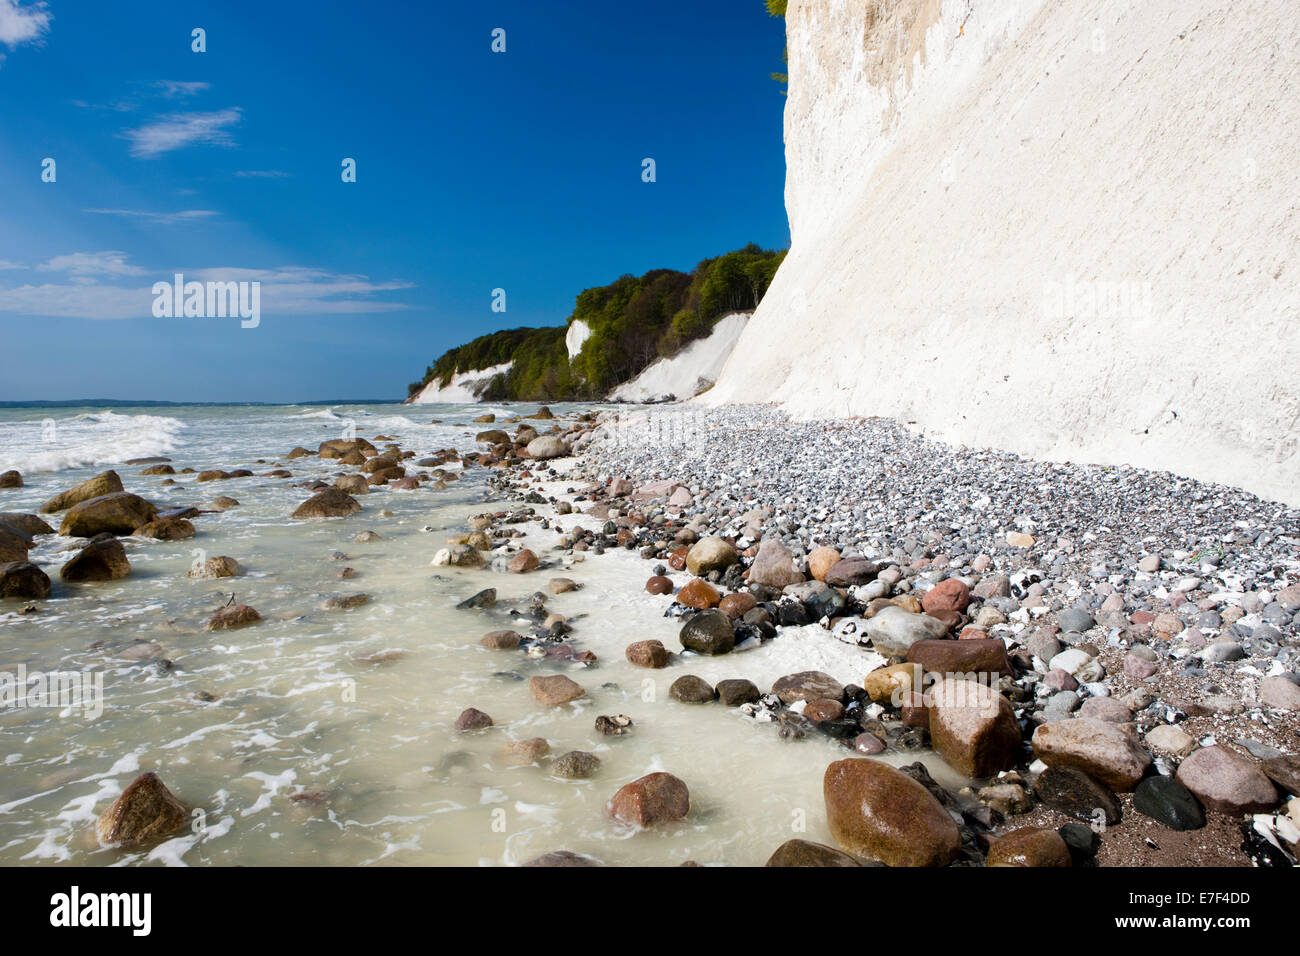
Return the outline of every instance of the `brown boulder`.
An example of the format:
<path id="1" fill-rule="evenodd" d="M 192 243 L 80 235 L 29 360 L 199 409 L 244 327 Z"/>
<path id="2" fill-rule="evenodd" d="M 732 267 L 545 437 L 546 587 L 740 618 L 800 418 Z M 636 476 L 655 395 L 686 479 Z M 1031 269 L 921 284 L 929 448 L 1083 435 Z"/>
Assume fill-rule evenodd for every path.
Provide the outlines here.
<path id="1" fill-rule="evenodd" d="M 667 772 L 657 772 L 642 777 L 620 788 L 610 800 L 609 809 L 612 816 L 629 826 L 644 827 L 682 819 L 689 813 L 689 791 L 683 781 Z"/>
<path id="2" fill-rule="evenodd" d="M 0 598 L 44 599 L 50 595 L 51 583 L 47 574 L 35 565 L 23 560 L 0 564 Z"/>
<path id="3" fill-rule="evenodd" d="M 966 584 L 957 578 L 948 578 L 938 583 L 922 597 L 921 602 L 924 612 L 940 618 L 941 613 L 955 612 L 959 614 L 965 611 L 970 601 L 970 591 Z"/>
<path id="4" fill-rule="evenodd" d="M 517 632 L 512 630 L 497 630 L 484 635 L 480 641 L 481 645 L 488 649 L 499 650 L 514 650 L 518 648 L 522 640 L 522 636 Z"/>
<path id="5" fill-rule="evenodd" d="M 40 508 L 40 513 L 53 513 L 67 509 L 78 503 L 124 490 L 121 480 L 115 471 L 110 470 L 91 478 L 72 488 L 53 497 Z"/>
<path id="6" fill-rule="evenodd" d="M 21 474 L 16 470 L 8 470 L 0 474 L 0 489 L 6 489 L 19 488 L 23 486 L 23 480 Z"/>
<path id="7" fill-rule="evenodd" d="M 204 630 L 210 631 L 234 629 L 252 625 L 261 621 L 261 615 L 251 606 L 237 604 L 226 606 L 214 614 L 204 626 Z"/>
<path id="8" fill-rule="evenodd" d="M 985 864 L 990 867 L 1071 867 L 1072 862 L 1068 846 L 1055 829 L 1026 827 L 1012 831 L 991 841 Z"/>
<path id="9" fill-rule="evenodd" d="M 55 533 L 55 529 L 37 515 L 20 512 L 0 512 L 0 525 L 6 525 L 29 537 Z"/>
<path id="10" fill-rule="evenodd" d="M 823 788 L 829 828 L 837 843 L 845 850 L 893 866 L 946 866 L 957 856 L 961 845 L 960 833 L 952 818 L 935 797 L 917 781 L 888 765 L 869 758 L 850 758 L 831 763 L 824 774 Z"/>
<path id="11" fill-rule="evenodd" d="M 625 658 L 635 666 L 658 669 L 667 666 L 670 660 L 670 653 L 659 640 L 643 640 L 628 645 L 625 651 Z"/>
<path id="12" fill-rule="evenodd" d="M 833 566 L 839 562 L 841 558 L 840 552 L 834 548 L 822 546 L 815 549 L 807 556 L 808 574 L 816 581 L 825 581 L 827 574 Z"/>
<path id="13" fill-rule="evenodd" d="M 819 671 L 806 671 L 780 677 L 773 685 L 772 691 L 782 702 L 788 705 L 800 700 L 809 701 L 821 699 L 842 700 L 844 695 L 844 687 L 831 676 Z"/>
<path id="14" fill-rule="evenodd" d="M 665 576 L 658 575 L 650 578 L 646 581 L 645 589 L 648 593 L 656 595 L 663 595 L 671 593 L 673 586 L 671 579 Z"/>
<path id="15" fill-rule="evenodd" d="M 348 494 L 337 488 L 327 488 L 303 502 L 290 517 L 297 519 L 343 517 L 362 510 L 361 506 Z"/>
<path id="16" fill-rule="evenodd" d="M 721 594 L 707 582 L 699 578 L 695 578 L 680 589 L 677 595 L 677 601 L 682 604 L 703 610 L 717 607 L 721 600 Z"/>
<path id="17" fill-rule="evenodd" d="M 194 526 L 190 521 L 180 518 L 157 518 L 142 525 L 134 531 L 135 536 L 143 537 L 158 540 L 182 540 L 193 538 L 196 533 Z"/>
<path id="18" fill-rule="evenodd" d="M 139 496 L 125 492 L 116 492 L 78 502 L 70 507 L 63 519 L 59 531 L 61 535 L 72 537 L 92 537 L 103 532 L 126 535 L 157 517 L 157 510 L 154 505 Z"/>
<path id="19" fill-rule="evenodd" d="M 1021 747 L 1022 736 L 1011 705 L 998 691 L 980 682 L 948 678 L 937 681 L 930 692 L 929 727 L 932 745 L 950 766 L 967 777 L 987 778 L 1014 765 Z"/>
<path id="20" fill-rule="evenodd" d="M 861 863 L 851 855 L 827 845 L 801 839 L 791 839 L 782 844 L 765 863 L 765 867 L 862 867 Z"/>
<path id="21" fill-rule="evenodd" d="M 529 686 L 537 701 L 545 706 L 560 706 L 585 696 L 585 691 L 578 683 L 563 675 L 530 677 Z"/>
<path id="22" fill-rule="evenodd" d="M 742 618 L 746 613 L 757 606 L 757 599 L 751 594 L 743 591 L 729 594 L 719 602 L 718 608 L 735 620 Z"/>
<path id="23" fill-rule="evenodd" d="M 99 839 L 104 843 L 127 847 L 135 846 L 165 838 L 183 829 L 189 820 L 189 809 L 176 798 L 155 773 L 149 772 L 137 777 L 98 819 L 96 827 Z"/>
<path id="24" fill-rule="evenodd" d="M 124 578 L 129 574 L 131 569 L 124 546 L 116 539 L 108 539 L 88 544 L 63 566 L 60 573 L 61 578 L 68 581 L 106 581 Z"/>
<path id="25" fill-rule="evenodd" d="M 463 711 L 458 717 L 455 723 L 455 730 L 463 732 L 480 730 L 493 726 L 493 720 L 489 715 L 475 708 L 471 707 Z"/>
<path id="26" fill-rule="evenodd" d="M 507 566 L 508 571 L 512 573 L 526 573 L 536 569 L 540 564 L 539 558 L 532 550 L 524 549 L 517 553 L 509 562 Z"/>
<path id="27" fill-rule="evenodd" d="M 995 638 L 954 640 L 941 638 L 919 640 L 912 644 L 906 654 L 908 663 L 920 664 L 925 672 L 940 675 L 969 674 L 973 673 L 1011 675 L 1012 671 L 1003 640 Z"/>
<path id="28" fill-rule="evenodd" d="M 210 579 L 237 576 L 242 569 L 236 560 L 228 556 L 217 556 L 208 558 L 200 563 L 197 559 L 188 572 L 188 577 L 196 579 Z"/>

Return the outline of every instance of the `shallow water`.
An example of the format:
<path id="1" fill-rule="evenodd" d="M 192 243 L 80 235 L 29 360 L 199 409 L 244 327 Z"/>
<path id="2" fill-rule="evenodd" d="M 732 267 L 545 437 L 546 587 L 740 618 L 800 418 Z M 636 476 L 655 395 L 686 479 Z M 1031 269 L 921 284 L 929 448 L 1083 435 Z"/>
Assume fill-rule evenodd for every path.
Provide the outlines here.
<path id="1" fill-rule="evenodd" d="M 394 406 L 0 410 L 0 469 L 20 467 L 28 486 L 0 493 L 0 510 L 35 511 L 49 496 L 109 467 L 117 467 L 127 487 L 166 509 L 232 495 L 241 506 L 195 519 L 198 537 L 181 543 L 124 539 L 134 572 L 122 582 L 63 586 L 56 573 L 75 543 L 57 536 L 40 537 L 32 556 L 54 580 L 54 592 L 35 614 L 20 614 L 24 601 L 0 601 L 0 672 L 71 670 L 103 677 L 104 708 L 96 720 L 77 708 L 0 708 L 0 864 L 514 864 L 563 847 L 615 864 L 758 863 L 793 835 L 828 842 L 821 795 L 822 772 L 845 748 L 821 737 L 791 743 L 726 707 L 673 703 L 666 690 L 677 676 L 748 677 L 764 688 L 784 672 L 823 668 L 844 682 L 862 682 L 871 656 L 810 627 L 720 659 L 681 658 L 661 672 L 633 668 L 622 653 L 632 640 L 658 638 L 675 651 L 677 625 L 662 615 L 668 600 L 643 593 L 650 564 L 623 550 L 562 567 L 554 533 L 527 524 L 528 544 L 553 565 L 526 576 L 428 565 L 469 515 L 506 506 L 483 504 L 485 471 L 474 469 L 444 491 L 376 491 L 359 499 L 365 510 L 343 520 L 291 521 L 287 516 L 307 493 L 293 483 L 339 472 L 338 463 L 309 458 L 286 462 L 293 479 L 245 478 L 194 485 L 192 474 L 167 487 L 120 459 L 165 454 L 177 467 L 268 470 L 295 444 L 311 448 L 353 425 L 360 436 L 391 435 L 419 457 L 450 445 L 469 449 L 483 406 Z M 135 852 L 98 846 L 93 820 L 138 773 L 153 769 L 196 814 L 190 832 Z M 574 624 L 573 644 L 600 657 L 595 667 L 532 660 L 522 652 L 487 651 L 477 641 L 485 631 L 512 626 L 509 610 L 560 574 L 584 585 L 547 601 Z M 608 818 L 604 805 L 619 785 L 660 768 L 680 776 L 690 787 L 692 812 L 681 824 L 636 833 Z M 574 749 L 596 752 L 603 764 L 596 777 L 580 781 L 553 779 L 543 765 L 511 766 L 499 752 L 507 741 L 545 736 L 555 756 Z M 586 687 L 587 698 L 553 711 L 540 708 L 527 688 L 529 675 L 564 672 Z M 262 624 L 210 634 L 201 625 L 233 595 L 262 612 Z M 185 572 L 202 555 L 231 555 L 245 568 L 238 578 L 190 581 Z M 469 705 L 491 713 L 496 726 L 481 734 L 457 734 L 452 722 Z M 597 714 L 629 714 L 636 725 L 625 737 L 604 737 L 593 729 Z M 139 640 L 160 643 L 172 669 L 119 656 Z M 456 610 L 458 600 L 491 585 L 502 600 L 489 611 Z M 348 611 L 320 611 L 324 597 L 368 593 L 370 603 Z M 401 654 L 384 664 L 356 660 L 386 650 Z M 305 790 L 326 793 L 317 803 L 289 799 Z M 574 514 L 559 519 L 564 529 L 594 520 Z M 360 545 L 352 536 L 369 528 L 382 538 Z M 350 581 L 335 577 L 344 564 L 357 570 Z M 931 769 L 942 783 L 953 781 L 941 764 Z"/>

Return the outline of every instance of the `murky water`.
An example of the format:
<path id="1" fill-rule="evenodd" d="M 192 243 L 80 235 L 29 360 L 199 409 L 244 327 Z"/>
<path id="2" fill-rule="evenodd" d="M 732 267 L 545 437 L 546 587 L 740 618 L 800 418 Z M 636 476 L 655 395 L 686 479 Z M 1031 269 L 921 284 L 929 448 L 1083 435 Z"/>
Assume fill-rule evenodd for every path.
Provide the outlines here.
<path id="1" fill-rule="evenodd" d="M 820 790 L 824 766 L 847 752 L 826 738 L 789 742 L 721 705 L 684 705 L 668 699 L 668 684 L 688 672 L 712 681 L 745 676 L 765 688 L 784 672 L 819 668 L 860 684 L 867 656 L 810 628 L 720 659 L 681 658 L 662 672 L 633 668 L 622 656 L 629 641 L 656 637 L 675 650 L 677 625 L 662 616 L 667 600 L 643 593 L 650 566 L 629 552 L 613 552 L 564 567 L 551 532 L 527 524 L 528 544 L 556 566 L 524 575 L 430 566 L 432 555 L 484 505 L 484 472 L 472 470 L 445 491 L 376 491 L 359 499 L 365 510 L 342 520 L 292 521 L 287 517 L 307 493 L 293 483 L 339 472 L 338 462 L 278 458 L 297 444 L 312 448 L 353 423 L 361 436 L 391 435 L 419 456 L 453 445 L 469 449 L 482 406 L 392 406 L 79 410 L 0 410 L 0 468 L 22 468 L 28 486 L 0 492 L 0 511 L 34 511 L 53 494 L 114 465 L 130 489 L 166 509 L 232 496 L 241 506 L 195 519 L 198 537 L 181 543 L 124 539 L 133 570 L 129 579 L 105 584 L 63 585 L 56 574 L 75 542 L 45 535 L 31 555 L 54 580 L 54 594 L 29 615 L 18 600 L 0 601 L 0 672 L 70 671 L 103 678 L 103 713 L 95 718 L 78 708 L 0 708 L 0 864 L 513 864 L 564 847 L 616 864 L 759 863 L 792 835 L 829 842 Z M 127 851 L 97 845 L 92 821 L 138 773 L 152 769 L 195 813 L 191 830 L 160 845 Z M 572 643 L 600 657 L 592 668 L 485 649 L 477 642 L 484 632 L 513 625 L 509 612 L 558 574 L 579 580 L 583 588 L 547 600 L 575 626 Z M 691 790 L 692 813 L 680 824 L 636 833 L 607 817 L 604 804 L 620 785 L 660 768 L 681 777 Z M 554 757 L 573 749 L 597 753 L 603 766 L 590 780 L 560 780 L 541 765 L 513 766 L 501 751 L 509 741 L 544 736 Z M 176 468 L 249 468 L 260 475 L 282 462 L 293 479 L 244 478 L 195 485 L 191 474 L 166 487 L 120 459 L 164 453 Z M 543 709 L 528 691 L 528 676 L 564 672 L 587 688 L 587 698 L 562 708 Z M 236 631 L 205 632 L 201 625 L 233 595 L 261 612 L 263 623 Z M 198 554 L 234 556 L 245 569 L 236 579 L 190 580 L 185 574 Z M 469 705 L 490 713 L 496 725 L 484 733 L 458 734 L 452 722 Z M 636 722 L 632 734 L 606 738 L 593 728 L 598 714 L 627 714 Z M 458 600 L 492 585 L 502 600 L 489 611 L 456 610 Z M 370 603 L 347 611 L 320 610 L 325 597 L 367 592 Z M 140 641 L 156 642 L 171 666 L 128 658 Z M 379 533 L 377 542 L 354 542 L 363 529 Z M 559 519 L 565 529 L 585 521 L 575 514 Z M 341 566 L 355 568 L 355 578 L 339 580 Z"/>

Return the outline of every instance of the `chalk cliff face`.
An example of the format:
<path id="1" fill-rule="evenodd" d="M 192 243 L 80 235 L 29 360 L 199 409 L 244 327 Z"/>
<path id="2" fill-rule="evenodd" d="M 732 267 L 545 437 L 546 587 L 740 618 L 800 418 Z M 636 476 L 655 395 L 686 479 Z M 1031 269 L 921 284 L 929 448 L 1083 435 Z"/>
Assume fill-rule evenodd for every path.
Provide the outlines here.
<path id="1" fill-rule="evenodd" d="M 706 402 L 779 401 L 797 416 L 886 415 L 914 423 L 936 438 L 1059 460 L 1127 463 L 1245 487 L 1267 497 L 1300 504 L 1300 86 L 1300 22 L 1292 0 L 1145 0 L 791 0 L 787 16 L 790 79 L 785 124 L 791 251 Z"/>

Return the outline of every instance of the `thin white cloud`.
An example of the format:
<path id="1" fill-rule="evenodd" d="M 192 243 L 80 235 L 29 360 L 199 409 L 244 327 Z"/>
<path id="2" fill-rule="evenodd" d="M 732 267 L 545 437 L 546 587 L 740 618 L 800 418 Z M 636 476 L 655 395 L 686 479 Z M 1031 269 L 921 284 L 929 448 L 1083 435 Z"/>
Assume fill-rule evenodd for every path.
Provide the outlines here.
<path id="1" fill-rule="evenodd" d="M 6 260 L 0 260 L 0 271 L 22 270 L 28 268 L 21 264 Z"/>
<path id="2" fill-rule="evenodd" d="M 235 177 L 246 178 L 255 178 L 278 179 L 288 178 L 293 174 L 280 170 L 239 170 L 234 173 Z"/>
<path id="3" fill-rule="evenodd" d="M 155 83 L 154 88 L 164 97 L 170 99 L 183 99 L 211 89 L 210 83 L 198 81 L 183 81 L 163 80 Z"/>
<path id="4" fill-rule="evenodd" d="M 124 131 L 123 135 L 131 142 L 130 153 L 139 158 L 153 158 L 170 151 L 193 145 L 234 145 L 229 129 L 240 121 L 242 112 L 237 106 L 217 111 L 180 113 L 162 117 L 141 127 Z"/>
<path id="5" fill-rule="evenodd" d="M 145 275 L 147 271 L 126 263 L 124 253 L 75 254 L 57 257 L 37 268 L 47 271 L 64 271 L 70 276 L 66 282 L 0 288 L 0 313 L 105 320 L 152 317 L 153 281 L 173 283 L 175 271 L 181 271 L 186 281 L 255 281 L 261 283 L 261 310 L 264 317 L 385 313 L 407 309 L 407 304 L 377 298 L 383 293 L 413 288 L 413 284 L 405 281 L 374 281 L 364 275 L 332 273 L 326 270 L 300 267 L 261 269 L 225 267 L 148 272 L 146 286 L 112 284 L 109 279 L 94 279 L 92 274 L 115 278 Z"/>
<path id="6" fill-rule="evenodd" d="M 218 215 L 217 211 L 197 209 L 183 210 L 167 213 L 144 210 L 110 209 L 86 209 L 85 213 L 114 216 L 138 220 L 154 224 L 176 224 L 203 220 Z"/>
<path id="7" fill-rule="evenodd" d="M 12 50 L 23 44 L 32 43 L 39 43 L 48 31 L 52 16 L 48 11 L 47 2 L 36 2 L 24 5 L 18 0 L 0 0 L 0 43 L 4 43 Z"/>
<path id="8" fill-rule="evenodd" d="M 74 276 L 128 276 L 145 274 L 145 270 L 127 263 L 127 254 L 118 250 L 92 253 L 76 253 L 55 257 L 36 268 L 41 271 L 65 272 Z"/>

